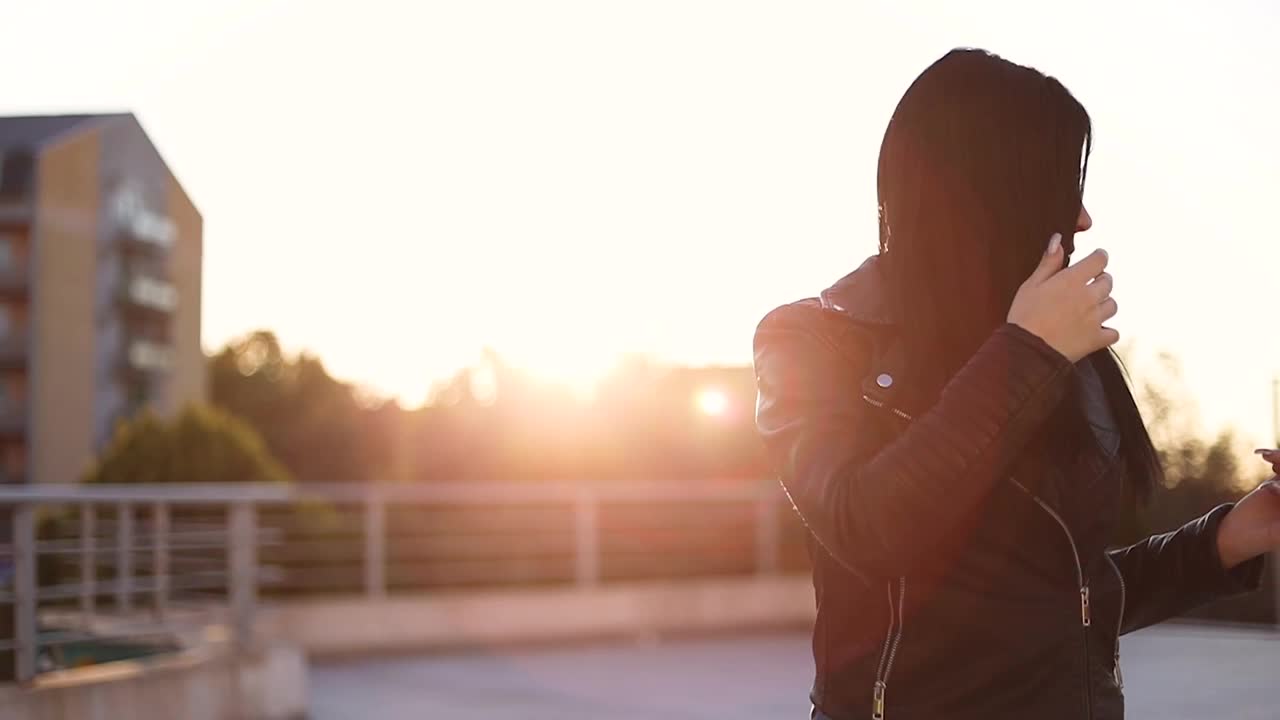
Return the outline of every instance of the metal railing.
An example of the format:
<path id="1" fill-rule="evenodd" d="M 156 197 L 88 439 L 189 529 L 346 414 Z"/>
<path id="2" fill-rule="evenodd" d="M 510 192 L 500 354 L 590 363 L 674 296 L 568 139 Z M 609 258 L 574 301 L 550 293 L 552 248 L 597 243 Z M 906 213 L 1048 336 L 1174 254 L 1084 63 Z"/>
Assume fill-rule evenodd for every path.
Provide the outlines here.
<path id="1" fill-rule="evenodd" d="M 8 581 L 0 570 L 0 610 L 12 612 L 12 637 L 0 631 L 0 654 L 12 653 L 14 677 L 22 683 L 36 676 L 53 650 L 85 639 L 128 638 L 182 633 L 185 623 L 207 622 L 210 611 L 231 628 L 235 648 L 252 646 L 255 612 L 262 600 L 328 592 L 360 592 L 372 601 L 397 592 L 463 587 L 571 583 L 584 587 L 619 580 L 775 573 L 803 569 L 803 534 L 776 482 L 655 482 L 618 484 L 544 483 L 229 485 L 84 485 L 0 487 L 0 533 L 7 518 L 12 541 L 0 554 L 11 557 Z"/>

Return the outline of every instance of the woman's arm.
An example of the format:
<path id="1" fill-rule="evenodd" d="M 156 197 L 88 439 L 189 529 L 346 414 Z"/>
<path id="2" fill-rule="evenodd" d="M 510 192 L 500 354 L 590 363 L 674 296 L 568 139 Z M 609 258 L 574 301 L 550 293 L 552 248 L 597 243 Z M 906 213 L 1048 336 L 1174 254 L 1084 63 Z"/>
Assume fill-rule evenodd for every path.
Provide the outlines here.
<path id="1" fill-rule="evenodd" d="M 1260 583 L 1264 559 L 1260 555 L 1230 567 L 1224 564 L 1218 546 L 1220 532 L 1225 519 L 1237 504 L 1225 504 L 1173 531 L 1150 537 L 1126 548 L 1108 551 L 1125 581 L 1126 595 L 1122 633 L 1131 632 L 1182 614 L 1215 599 L 1257 589 Z"/>
<path id="2" fill-rule="evenodd" d="M 829 338 L 853 336 L 847 320 L 812 306 L 798 304 L 777 309 L 762 321 L 755 336 L 755 366 L 758 385 L 757 426 L 792 501 L 806 525 L 830 555 L 857 573 L 891 577 L 909 572 L 936 551 L 942 538 L 981 503 L 1063 396 L 1073 367 L 1071 361 L 1033 334 L 1011 323 L 995 331 L 944 389 L 937 403 L 887 444 L 877 438 L 871 413 L 879 411 L 862 401 L 860 380 L 871 371 L 870 347 L 864 342 L 844 342 L 838 351 Z"/>

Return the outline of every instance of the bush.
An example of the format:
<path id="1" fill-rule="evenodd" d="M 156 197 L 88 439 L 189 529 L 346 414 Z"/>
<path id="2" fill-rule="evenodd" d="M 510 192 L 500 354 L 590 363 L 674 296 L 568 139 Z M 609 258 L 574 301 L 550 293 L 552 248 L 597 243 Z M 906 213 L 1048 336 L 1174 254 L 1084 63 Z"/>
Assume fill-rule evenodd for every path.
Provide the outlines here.
<path id="1" fill-rule="evenodd" d="M 167 423 L 148 413 L 121 424 L 98 460 L 85 475 L 85 482 L 102 483 L 179 483 L 280 482 L 290 480 L 288 472 L 271 456 L 257 432 L 246 423 L 219 409 L 190 405 L 174 421 Z"/>

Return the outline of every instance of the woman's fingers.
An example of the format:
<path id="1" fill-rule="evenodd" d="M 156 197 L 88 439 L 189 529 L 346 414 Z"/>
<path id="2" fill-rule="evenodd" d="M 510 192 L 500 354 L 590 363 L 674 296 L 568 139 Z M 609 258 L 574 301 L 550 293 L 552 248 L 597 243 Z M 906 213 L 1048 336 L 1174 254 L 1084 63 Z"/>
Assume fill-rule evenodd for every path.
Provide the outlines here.
<path id="1" fill-rule="evenodd" d="M 1101 303 L 1110 296 L 1114 288 L 1114 281 L 1113 276 L 1109 273 L 1103 272 L 1094 279 L 1090 284 L 1090 288 L 1097 302 Z"/>
<path id="2" fill-rule="evenodd" d="M 1107 298 L 1098 306 L 1099 318 L 1100 323 L 1110 319 L 1116 315 L 1118 311 L 1118 304 L 1114 298 Z"/>
<path id="3" fill-rule="evenodd" d="M 1264 461 L 1271 464 L 1274 472 L 1280 475 L 1280 450 L 1276 449 L 1261 449 L 1254 451 L 1261 456 Z"/>
<path id="4" fill-rule="evenodd" d="M 1073 283 L 1078 283 L 1077 287 L 1085 285 L 1102 274 L 1107 266 L 1109 259 L 1107 252 L 1103 248 L 1098 248 L 1078 262 L 1062 271 L 1062 275 L 1066 276 Z"/>

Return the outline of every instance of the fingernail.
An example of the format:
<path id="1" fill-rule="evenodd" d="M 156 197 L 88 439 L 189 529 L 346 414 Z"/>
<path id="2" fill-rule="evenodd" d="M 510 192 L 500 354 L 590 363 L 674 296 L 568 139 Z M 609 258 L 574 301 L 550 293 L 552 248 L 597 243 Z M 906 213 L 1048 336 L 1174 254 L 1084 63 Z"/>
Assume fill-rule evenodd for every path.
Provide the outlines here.
<path id="1" fill-rule="evenodd" d="M 1054 233 L 1050 239 L 1047 252 L 1051 255 L 1055 254 L 1060 250 L 1062 237 L 1061 233 Z"/>

